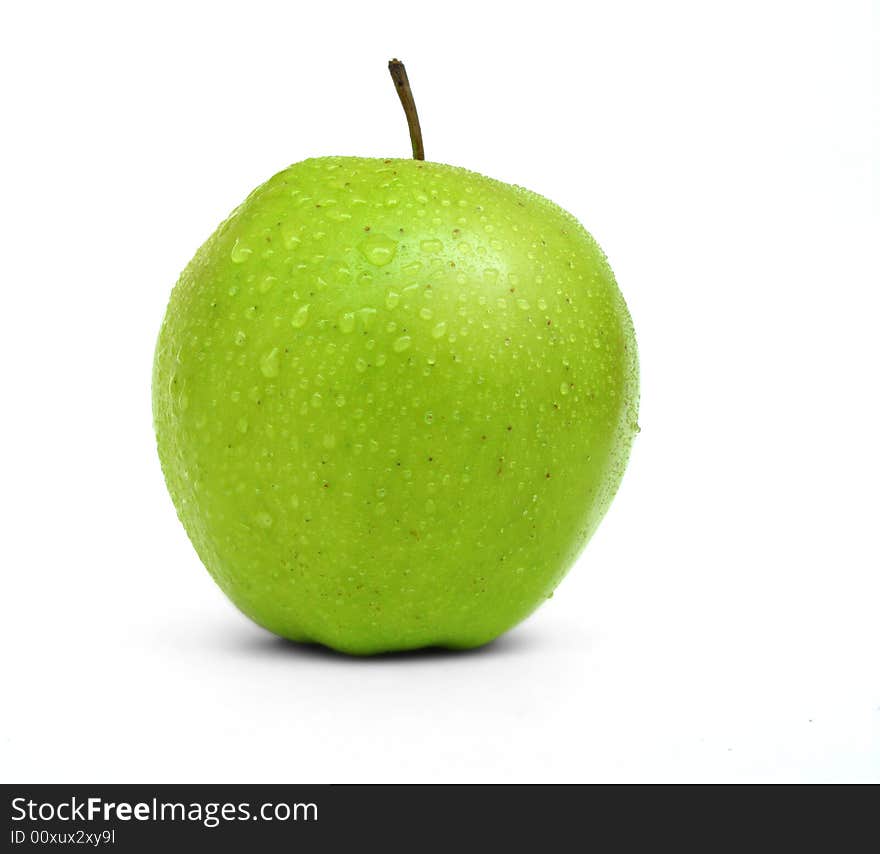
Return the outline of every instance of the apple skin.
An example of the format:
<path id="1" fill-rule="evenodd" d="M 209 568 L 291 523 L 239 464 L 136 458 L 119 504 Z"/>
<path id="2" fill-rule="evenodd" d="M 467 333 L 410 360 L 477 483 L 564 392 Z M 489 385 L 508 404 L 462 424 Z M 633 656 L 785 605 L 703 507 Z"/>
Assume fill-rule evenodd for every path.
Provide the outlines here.
<path id="1" fill-rule="evenodd" d="M 638 373 L 634 329 L 609 265 L 596 242 L 571 215 L 534 193 L 452 166 L 411 160 L 328 157 L 296 163 L 257 188 L 200 248 L 173 290 L 156 348 L 153 378 L 153 409 L 159 456 L 172 500 L 197 553 L 221 589 L 253 621 L 283 637 L 360 655 L 425 647 L 469 648 L 485 644 L 522 620 L 550 596 L 605 514 L 623 474 L 637 425 Z"/>

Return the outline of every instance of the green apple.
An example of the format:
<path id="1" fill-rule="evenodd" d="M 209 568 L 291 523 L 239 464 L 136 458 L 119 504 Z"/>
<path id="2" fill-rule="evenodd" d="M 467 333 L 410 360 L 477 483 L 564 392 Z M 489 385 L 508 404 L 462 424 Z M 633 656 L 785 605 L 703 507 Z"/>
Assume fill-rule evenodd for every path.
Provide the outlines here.
<path id="1" fill-rule="evenodd" d="M 595 241 L 573 217 L 539 195 L 456 167 L 413 160 L 327 157 L 294 164 L 255 190 L 200 248 L 173 290 L 157 345 L 153 378 L 153 409 L 160 461 L 177 513 L 207 570 L 235 605 L 254 621 L 280 636 L 359 654 L 433 646 L 467 648 L 485 644 L 522 620 L 551 594 L 599 524 L 620 482 L 637 425 L 638 373 L 633 326 L 609 265 Z"/>

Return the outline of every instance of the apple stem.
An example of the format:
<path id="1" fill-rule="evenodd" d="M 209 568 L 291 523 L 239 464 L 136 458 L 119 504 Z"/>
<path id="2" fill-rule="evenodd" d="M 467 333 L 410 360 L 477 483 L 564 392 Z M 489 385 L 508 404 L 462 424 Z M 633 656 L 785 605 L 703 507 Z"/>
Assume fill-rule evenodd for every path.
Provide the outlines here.
<path id="1" fill-rule="evenodd" d="M 396 59 L 391 59 L 388 64 L 389 71 L 393 80 L 407 119 L 413 152 L 413 158 L 417 160 L 425 160 L 424 150 L 420 125 L 415 103 L 404 63 Z"/>

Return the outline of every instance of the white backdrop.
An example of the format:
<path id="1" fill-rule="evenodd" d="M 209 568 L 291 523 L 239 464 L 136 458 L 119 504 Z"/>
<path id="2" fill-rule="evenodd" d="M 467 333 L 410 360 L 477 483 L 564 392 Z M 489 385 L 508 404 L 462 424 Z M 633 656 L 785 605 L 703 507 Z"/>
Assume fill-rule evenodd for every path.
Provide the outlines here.
<path id="1" fill-rule="evenodd" d="M 2 519 L 4 701 L 0 709 L 0 773 L 6 782 L 699 781 L 880 781 L 880 589 L 877 538 L 878 107 L 871 4 L 858 2 L 608 3 L 271 3 L 30 3 L 4 7 L 0 29 L 0 70 L 4 79 L 2 152 Z M 250 189 L 289 163 L 320 154 L 408 156 L 406 125 L 385 66 L 397 54 L 406 61 L 421 114 L 428 159 L 454 163 L 537 190 L 577 215 L 605 248 L 635 319 L 642 365 L 641 430 L 622 489 L 598 533 L 553 600 L 514 632 L 480 652 L 356 660 L 278 642 L 242 618 L 211 583 L 175 518 L 154 451 L 149 390 L 153 346 L 170 288 L 199 244 Z"/>

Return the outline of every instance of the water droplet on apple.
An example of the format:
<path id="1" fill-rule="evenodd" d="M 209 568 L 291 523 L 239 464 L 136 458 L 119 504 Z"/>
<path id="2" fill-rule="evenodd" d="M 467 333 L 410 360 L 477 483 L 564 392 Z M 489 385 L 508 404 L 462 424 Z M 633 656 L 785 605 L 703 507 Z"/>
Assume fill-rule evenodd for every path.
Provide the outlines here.
<path id="1" fill-rule="evenodd" d="M 319 392 L 314 392 L 311 397 L 311 406 L 316 409 L 322 407 L 322 396 Z"/>
<path id="2" fill-rule="evenodd" d="M 299 328 L 304 327 L 308 320 L 309 306 L 310 305 L 306 304 L 299 307 L 295 313 L 291 322 L 295 328 Z"/>
<path id="3" fill-rule="evenodd" d="M 335 400 L 336 406 L 340 408 L 344 407 L 346 402 L 344 395 L 338 394 Z"/>
<path id="4" fill-rule="evenodd" d="M 241 347 L 245 345 L 246 341 L 246 335 L 244 331 L 239 330 L 236 334 L 234 338 L 234 342 L 237 346 Z"/>
<path id="5" fill-rule="evenodd" d="M 341 222 L 349 220 L 352 218 L 351 214 L 335 208 L 326 212 L 327 219 L 337 222 Z"/>
<path id="6" fill-rule="evenodd" d="M 435 325 L 432 331 L 432 336 L 435 338 L 441 338 L 446 333 L 447 327 L 446 322 L 441 321 Z"/>
<path id="7" fill-rule="evenodd" d="M 294 226 L 287 226 L 282 232 L 282 239 L 284 244 L 287 249 L 294 249 L 301 243 L 301 239 L 294 229 Z"/>
<path id="8" fill-rule="evenodd" d="M 360 373 L 366 372 L 367 365 L 364 359 L 359 357 L 356 361 L 355 366 L 356 370 Z"/>
<path id="9" fill-rule="evenodd" d="M 266 293 L 274 286 L 277 280 L 276 276 L 268 275 L 263 278 L 258 287 L 258 291 L 262 294 Z"/>
<path id="10" fill-rule="evenodd" d="M 435 253 L 440 252 L 443 248 L 443 243 L 438 239 L 433 238 L 421 241 L 420 246 L 421 250 L 426 253 Z"/>
<path id="11" fill-rule="evenodd" d="M 278 348 L 273 348 L 270 352 L 262 357 L 260 364 L 260 368 L 261 372 L 265 377 L 270 378 L 277 377 L 279 373 L 279 353 Z"/>
<path id="12" fill-rule="evenodd" d="M 386 294 L 385 303 L 386 307 L 390 310 L 394 309 L 399 303 L 400 295 L 394 291 L 390 291 Z"/>
<path id="13" fill-rule="evenodd" d="M 432 310 L 427 307 L 422 307 L 419 313 L 421 318 L 428 320 L 432 318 L 433 314 Z"/>
<path id="14" fill-rule="evenodd" d="M 369 330 L 372 324 L 374 318 L 377 313 L 375 308 L 368 306 L 357 311 L 365 330 Z"/>
<path id="15" fill-rule="evenodd" d="M 407 335 L 403 335 L 396 339 L 393 344 L 393 350 L 398 353 L 403 352 L 409 348 L 411 344 L 411 337 Z"/>
<path id="16" fill-rule="evenodd" d="M 355 324 L 355 315 L 351 312 L 346 312 L 340 317 L 339 326 L 340 330 L 345 334 L 351 333 L 353 331 Z"/>
<path id="17" fill-rule="evenodd" d="M 528 310 L 530 306 L 527 300 L 523 298 L 518 298 L 516 302 L 518 307 L 523 310 Z"/>
<path id="18" fill-rule="evenodd" d="M 238 264 L 245 262 L 252 253 L 253 250 L 241 244 L 240 240 L 236 240 L 232 248 L 230 255 L 232 262 Z"/>
<path id="19" fill-rule="evenodd" d="M 425 423 L 429 425 L 433 423 L 434 417 L 432 411 L 427 411 L 424 416 Z"/>
<path id="20" fill-rule="evenodd" d="M 376 266 L 383 266 L 391 262 L 395 255 L 397 250 L 397 242 L 383 234 L 377 233 L 368 235 L 358 246 L 361 253 L 368 262 Z"/>
<path id="21" fill-rule="evenodd" d="M 560 386 L 560 394 L 565 395 L 569 394 L 569 384 L 565 382 L 563 382 Z"/>

